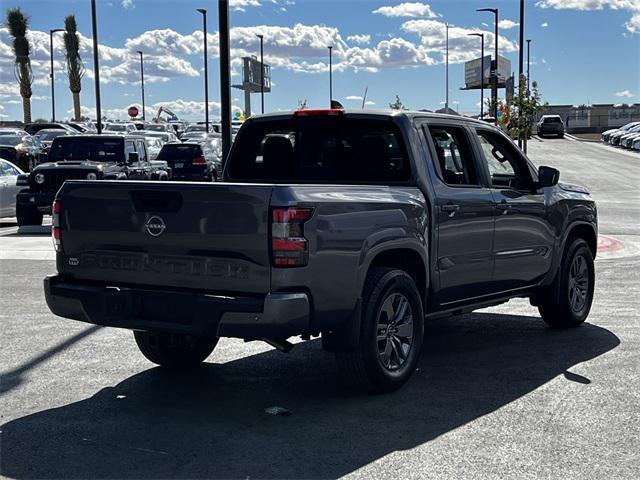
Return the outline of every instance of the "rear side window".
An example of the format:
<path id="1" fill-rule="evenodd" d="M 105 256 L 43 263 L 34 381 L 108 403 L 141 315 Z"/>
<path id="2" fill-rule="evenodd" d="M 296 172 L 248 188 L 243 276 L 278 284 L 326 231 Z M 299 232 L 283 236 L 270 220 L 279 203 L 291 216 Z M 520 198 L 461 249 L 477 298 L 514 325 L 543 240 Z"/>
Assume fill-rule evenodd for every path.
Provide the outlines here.
<path id="1" fill-rule="evenodd" d="M 410 179 L 410 168 L 405 146 L 400 132 L 394 123 L 386 120 L 367 120 L 330 116 L 310 116 L 277 121 L 261 122 L 245 126 L 237 139 L 229 169 L 229 175 L 233 180 L 252 181 L 272 181 L 292 183 L 385 183 L 402 182 Z"/>
<path id="2" fill-rule="evenodd" d="M 463 128 L 448 126 L 430 126 L 424 130 L 431 136 L 435 148 L 437 165 L 442 180 L 449 185 L 478 185 L 478 178 L 476 174 L 473 157 L 468 138 Z"/>
<path id="3" fill-rule="evenodd" d="M 49 161 L 73 160 L 89 160 L 101 162 L 123 162 L 123 140 L 119 139 L 107 139 L 76 136 L 70 136 L 68 137 L 58 137 L 54 139 L 48 158 Z"/>
<path id="4" fill-rule="evenodd" d="M 168 161 L 184 159 L 190 159 L 203 155 L 200 145 L 176 144 L 165 144 L 162 148 L 157 158 L 159 160 L 164 160 Z"/>

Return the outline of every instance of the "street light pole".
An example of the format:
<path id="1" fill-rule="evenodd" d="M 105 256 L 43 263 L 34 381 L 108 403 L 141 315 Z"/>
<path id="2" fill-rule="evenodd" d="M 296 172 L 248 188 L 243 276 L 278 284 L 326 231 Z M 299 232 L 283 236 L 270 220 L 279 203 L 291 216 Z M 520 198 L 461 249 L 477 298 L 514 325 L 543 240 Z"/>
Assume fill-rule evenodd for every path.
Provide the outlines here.
<path id="1" fill-rule="evenodd" d="M 57 29 L 49 29 L 50 37 L 50 68 L 51 90 L 52 112 L 52 122 L 55 122 L 55 98 L 54 75 L 53 49 L 53 33 L 58 32 L 62 32 L 66 30 L 59 28 Z"/>
<path id="2" fill-rule="evenodd" d="M 522 87 L 522 78 L 524 71 L 523 61 L 524 47 L 524 33 L 525 7 L 524 0 L 520 0 L 520 14 L 519 37 L 519 65 L 518 88 L 518 100 L 519 98 L 518 107 L 518 146 L 522 148 L 523 136 L 522 128 L 523 126 L 522 122 L 523 118 L 522 107 L 523 96 Z"/>
<path id="3" fill-rule="evenodd" d="M 95 89 L 96 105 L 97 133 L 102 134 L 100 91 L 99 72 L 98 40 L 97 27 L 96 0 L 91 0 L 92 22 L 93 49 L 94 71 Z"/>
<path id="4" fill-rule="evenodd" d="M 526 39 L 527 45 L 527 97 L 531 96 L 530 95 L 530 51 L 531 39 Z"/>
<path id="5" fill-rule="evenodd" d="M 484 70 L 485 72 L 484 63 L 484 33 L 472 33 L 468 36 L 478 36 L 481 40 L 481 64 L 480 87 L 481 98 L 480 107 L 480 120 L 482 120 L 484 115 L 483 105 L 484 101 Z"/>
<path id="6" fill-rule="evenodd" d="M 229 0 L 218 0 L 219 38 L 220 85 L 221 93 L 220 97 L 221 107 L 222 147 L 222 160 L 224 166 L 231 147 L 232 136 L 231 133 L 231 102 L 230 79 L 230 57 L 229 12 Z"/>
<path id="7" fill-rule="evenodd" d="M 143 52 L 141 51 L 137 51 L 140 57 L 140 62 L 141 82 L 142 104 L 142 120 L 144 121 L 146 120 L 145 113 L 145 103 L 144 82 L 144 78 L 143 57 Z"/>
<path id="8" fill-rule="evenodd" d="M 330 107 L 331 107 L 333 95 L 332 94 L 332 50 L 333 46 L 328 46 L 329 52 L 329 79 Z"/>
<path id="9" fill-rule="evenodd" d="M 492 83 L 492 112 L 496 126 L 498 121 L 497 116 L 497 111 L 498 107 L 497 103 L 498 91 L 498 38 L 499 32 L 498 28 L 499 18 L 499 10 L 496 8 L 484 8 L 475 10 L 481 12 L 490 12 L 494 14 L 494 58 L 492 61 L 491 69 Z"/>
<path id="10" fill-rule="evenodd" d="M 257 36 L 260 40 L 260 53 L 261 75 L 261 113 L 264 114 L 264 66 L 263 43 L 264 38 L 262 34 L 258 34 Z"/>
<path id="11" fill-rule="evenodd" d="M 449 27 L 448 22 L 445 26 L 446 30 L 446 38 L 445 42 L 446 50 L 446 57 L 445 80 L 446 86 L 445 101 L 445 113 L 448 113 L 449 107 L 449 41 L 448 43 L 449 37 Z"/>
<path id="12" fill-rule="evenodd" d="M 209 133 L 209 113 L 208 90 L 208 66 L 207 43 L 207 10 L 203 8 L 198 8 L 197 11 L 203 15 L 203 23 L 204 45 L 204 68 L 205 108 L 205 120 L 206 132 Z"/>

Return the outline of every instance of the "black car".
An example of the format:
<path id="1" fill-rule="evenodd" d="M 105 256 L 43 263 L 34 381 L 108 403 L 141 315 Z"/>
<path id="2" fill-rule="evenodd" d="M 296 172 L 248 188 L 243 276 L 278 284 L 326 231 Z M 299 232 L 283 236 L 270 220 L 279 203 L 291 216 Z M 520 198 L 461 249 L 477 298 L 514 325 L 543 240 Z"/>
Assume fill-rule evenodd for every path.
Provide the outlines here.
<path id="1" fill-rule="evenodd" d="M 67 131 L 71 133 L 78 133 L 78 130 L 66 124 L 62 123 L 52 122 L 54 123 L 33 123 L 27 124 L 24 128 L 25 131 L 31 135 L 34 135 L 41 130 L 48 129 L 62 129 Z"/>
<path id="2" fill-rule="evenodd" d="M 9 161 L 24 171 L 31 171 L 40 161 L 43 155 L 42 146 L 38 140 L 29 135 L 0 135 L 0 157 Z"/>
<path id="3" fill-rule="evenodd" d="M 18 183 L 28 188 L 21 191 L 17 197 L 16 215 L 19 225 L 41 225 L 43 214 L 50 214 L 55 194 L 66 180 L 148 180 L 159 179 L 158 166 L 149 163 L 145 139 L 141 138 L 128 138 L 118 135 L 82 135 L 80 136 L 62 136 L 54 139 L 48 157 L 48 162 L 37 166 L 30 174 L 19 177 Z"/>
<path id="4" fill-rule="evenodd" d="M 46 157 L 54 139 L 61 136 L 65 136 L 74 135 L 74 134 L 66 130 L 60 129 L 44 129 L 37 132 L 33 137 L 38 140 L 41 144 L 42 148 L 43 157 Z"/>
<path id="5" fill-rule="evenodd" d="M 560 138 L 564 138 L 565 128 L 564 123 L 559 115 L 543 115 L 540 119 L 537 125 L 537 130 L 539 138 L 545 135 L 555 135 Z"/>
<path id="6" fill-rule="evenodd" d="M 215 154 L 214 150 L 205 144 L 193 142 L 187 142 L 183 143 L 168 143 L 164 145 L 157 156 L 157 160 L 165 160 L 172 171 L 172 180 L 198 181 L 216 181 L 219 177 L 221 173 L 221 164 Z"/>

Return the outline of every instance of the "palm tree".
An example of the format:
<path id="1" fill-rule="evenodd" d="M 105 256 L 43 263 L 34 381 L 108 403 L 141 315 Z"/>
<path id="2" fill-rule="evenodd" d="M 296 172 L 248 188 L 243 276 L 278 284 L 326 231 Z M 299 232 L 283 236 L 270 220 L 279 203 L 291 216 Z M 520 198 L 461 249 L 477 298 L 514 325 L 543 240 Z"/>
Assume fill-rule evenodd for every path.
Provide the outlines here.
<path id="1" fill-rule="evenodd" d="M 30 55 L 30 45 L 26 35 L 28 28 L 29 18 L 25 16 L 19 7 L 8 9 L 6 15 L 6 25 L 10 34 L 13 38 L 13 49 L 15 57 L 14 69 L 16 78 L 20 86 L 20 94 L 23 100 L 24 123 L 31 123 L 31 102 L 33 77 L 29 55 Z"/>
<path id="2" fill-rule="evenodd" d="M 85 73 L 85 68 L 79 54 L 79 38 L 77 32 L 77 27 L 76 20 L 74 15 L 69 15 L 64 19 L 65 26 L 64 41 L 66 53 L 66 66 L 69 82 L 69 88 L 73 95 L 74 113 L 74 117 L 75 121 L 81 121 L 80 101 L 81 81 Z"/>

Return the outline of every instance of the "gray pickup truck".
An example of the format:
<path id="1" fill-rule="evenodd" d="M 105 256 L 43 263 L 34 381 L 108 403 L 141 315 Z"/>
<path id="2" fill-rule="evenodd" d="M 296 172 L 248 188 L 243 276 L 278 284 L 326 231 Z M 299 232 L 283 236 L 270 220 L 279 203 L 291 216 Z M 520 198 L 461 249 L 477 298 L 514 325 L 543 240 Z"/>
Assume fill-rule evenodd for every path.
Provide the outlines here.
<path id="1" fill-rule="evenodd" d="M 466 312 L 525 296 L 538 306 L 543 320 L 554 328 L 581 324 L 589 314 L 594 288 L 594 260 L 597 244 L 597 213 L 595 203 L 583 187 L 558 183 L 559 171 L 549 167 L 535 168 L 506 135 L 485 123 L 465 118 L 427 113 L 346 111 L 335 110 L 300 110 L 250 118 L 243 124 L 227 161 L 222 183 L 66 181 L 58 193 L 52 210 L 58 274 L 45 279 L 46 300 L 53 314 L 93 324 L 132 329 L 141 352 L 151 361 L 170 368 L 198 365 L 212 352 L 220 336 L 263 341 L 288 352 L 291 336 L 321 336 L 324 349 L 335 352 L 339 365 L 363 387 L 380 393 L 401 387 L 416 367 L 428 318 Z"/>

